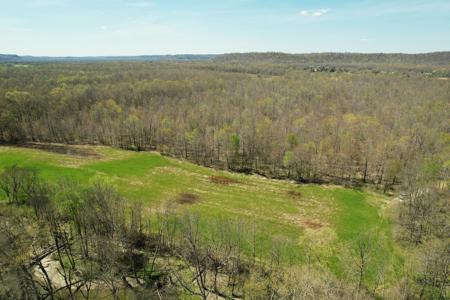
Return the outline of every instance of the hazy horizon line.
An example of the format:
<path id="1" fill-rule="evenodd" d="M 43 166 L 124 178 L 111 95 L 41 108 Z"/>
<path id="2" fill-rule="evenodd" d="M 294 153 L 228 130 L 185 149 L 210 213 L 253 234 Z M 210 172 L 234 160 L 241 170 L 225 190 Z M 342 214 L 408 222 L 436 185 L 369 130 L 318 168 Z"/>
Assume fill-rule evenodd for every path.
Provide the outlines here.
<path id="1" fill-rule="evenodd" d="M 156 56 L 171 56 L 194 55 L 205 56 L 209 55 L 214 56 L 236 54 L 278 54 L 297 55 L 320 54 L 368 54 L 366 55 L 375 54 L 394 54 L 415 55 L 426 54 L 445 53 L 450 52 L 450 48 L 449 50 L 441 50 L 422 52 L 398 52 L 394 51 L 392 52 L 388 51 L 382 52 L 363 52 L 341 51 L 328 51 L 306 52 L 295 52 L 273 51 L 252 51 L 234 52 L 212 53 L 188 53 L 190 52 L 182 53 L 167 53 L 145 54 L 103 54 L 81 55 L 50 55 L 30 54 L 10 53 L 6 53 L 0 52 L 0 55 L 4 55 L 24 57 L 36 57 L 59 58 L 69 58 L 73 57 L 77 58 L 90 57 L 133 57 Z"/>

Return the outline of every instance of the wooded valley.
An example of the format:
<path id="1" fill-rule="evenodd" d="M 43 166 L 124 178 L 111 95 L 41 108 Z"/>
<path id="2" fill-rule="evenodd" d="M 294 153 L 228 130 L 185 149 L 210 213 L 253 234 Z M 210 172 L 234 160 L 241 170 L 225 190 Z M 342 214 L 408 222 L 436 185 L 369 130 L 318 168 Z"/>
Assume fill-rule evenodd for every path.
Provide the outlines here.
<path id="1" fill-rule="evenodd" d="M 449 240 L 450 118 L 450 62 L 448 52 L 423 55 L 383 55 L 341 54 L 294 55 L 272 53 L 234 54 L 197 59 L 158 61 L 74 61 L 42 62 L 8 60 L 0 65 L 0 186 L 0 299 L 96 299 L 110 296 L 115 299 L 198 299 L 448 299 L 450 247 Z M 140 173 L 140 166 L 172 169 L 172 180 L 149 169 Z M 157 151 L 162 157 L 136 157 L 120 164 L 119 156 L 136 155 Z M 117 162 L 102 167 L 86 165 L 97 160 Z M 313 244 L 298 239 L 311 230 Z M 210 181 L 185 181 L 185 177 L 200 178 L 200 174 Z M 304 212 L 300 222 L 292 217 L 296 211 Z M 335 238 L 329 238 L 328 228 L 336 231 Z M 221 188 L 201 191 L 204 185 Z M 264 190 L 264 180 L 270 183 L 271 189 Z M 56 265 L 59 273 L 46 265 Z M 263 204 L 270 208 L 262 213 Z"/>

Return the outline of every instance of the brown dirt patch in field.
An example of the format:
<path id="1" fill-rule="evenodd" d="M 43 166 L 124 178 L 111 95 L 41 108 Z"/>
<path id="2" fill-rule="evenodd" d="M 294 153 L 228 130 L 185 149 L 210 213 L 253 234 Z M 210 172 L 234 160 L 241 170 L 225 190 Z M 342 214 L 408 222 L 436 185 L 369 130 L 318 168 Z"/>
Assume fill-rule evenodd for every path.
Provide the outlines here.
<path id="1" fill-rule="evenodd" d="M 226 185 L 233 184 L 241 183 L 241 182 L 235 179 L 223 176 L 210 176 L 209 179 L 212 182 L 216 184 Z"/>
<path id="2" fill-rule="evenodd" d="M 199 201 L 199 196 L 191 193 L 180 193 L 177 198 L 177 202 L 181 204 L 193 204 Z"/>
<path id="3" fill-rule="evenodd" d="M 302 198 L 302 194 L 298 191 L 291 190 L 287 192 L 287 194 L 296 200 L 300 200 Z"/>
<path id="4" fill-rule="evenodd" d="M 298 215 L 283 214 L 284 219 L 285 219 L 294 224 L 301 227 L 308 229 L 312 229 L 317 230 L 322 228 L 327 227 L 327 224 L 318 220 L 305 218 L 304 216 Z"/>
<path id="5" fill-rule="evenodd" d="M 58 144 L 36 143 L 28 143 L 21 145 L 22 147 L 35 149 L 61 154 L 77 156 L 90 157 L 100 157 L 100 155 L 92 150 L 88 149 L 84 149 L 80 147 L 70 145 Z"/>
<path id="6" fill-rule="evenodd" d="M 306 219 L 308 220 L 303 220 L 301 223 L 304 227 L 312 229 L 319 229 L 326 226 L 322 223 L 318 221 L 312 220 Z"/>

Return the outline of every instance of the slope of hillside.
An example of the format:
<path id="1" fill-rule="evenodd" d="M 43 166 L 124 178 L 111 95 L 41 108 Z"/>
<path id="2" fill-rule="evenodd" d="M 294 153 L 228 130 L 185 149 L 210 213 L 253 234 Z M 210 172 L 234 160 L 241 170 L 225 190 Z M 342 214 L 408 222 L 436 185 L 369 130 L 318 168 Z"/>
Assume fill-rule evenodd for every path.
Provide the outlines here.
<path id="1" fill-rule="evenodd" d="M 0 147 L 0 171 L 5 167 L 15 164 L 33 168 L 43 177 L 51 181 L 68 180 L 86 183 L 98 178 L 107 180 L 114 184 L 128 201 L 141 201 L 147 211 L 155 210 L 172 203 L 179 212 L 186 210 L 200 215 L 205 219 L 213 220 L 219 218 L 232 219 L 255 224 L 259 230 L 258 238 L 264 247 L 270 247 L 272 241 L 282 242 L 283 257 L 289 262 L 297 264 L 313 257 L 325 265 L 337 275 L 341 274 L 344 266 L 342 261 L 338 259 L 349 245 L 358 239 L 360 234 L 372 231 L 377 233 L 375 242 L 380 246 L 379 257 L 388 268 L 388 272 L 393 274 L 398 259 L 392 239 L 390 224 L 382 212 L 389 200 L 376 194 L 334 186 L 300 185 L 285 181 L 270 180 L 262 177 L 237 174 L 201 167 L 187 162 L 171 159 L 152 152 L 132 152 L 97 146 L 77 146 L 45 145 L 39 144 L 32 148 Z M 207 231 L 209 227 L 205 226 L 202 230 Z"/>

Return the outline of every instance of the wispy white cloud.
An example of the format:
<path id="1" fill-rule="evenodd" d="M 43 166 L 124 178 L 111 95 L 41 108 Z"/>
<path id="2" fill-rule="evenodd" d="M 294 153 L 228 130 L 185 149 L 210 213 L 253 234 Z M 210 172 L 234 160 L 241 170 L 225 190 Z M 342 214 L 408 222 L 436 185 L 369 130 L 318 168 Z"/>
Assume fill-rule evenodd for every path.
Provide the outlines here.
<path id="1" fill-rule="evenodd" d="M 301 16 L 308 17 L 320 17 L 328 13 L 329 11 L 329 9 L 318 9 L 316 10 L 302 10 L 300 13 Z"/>

